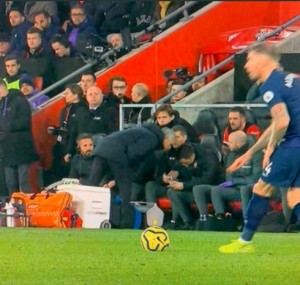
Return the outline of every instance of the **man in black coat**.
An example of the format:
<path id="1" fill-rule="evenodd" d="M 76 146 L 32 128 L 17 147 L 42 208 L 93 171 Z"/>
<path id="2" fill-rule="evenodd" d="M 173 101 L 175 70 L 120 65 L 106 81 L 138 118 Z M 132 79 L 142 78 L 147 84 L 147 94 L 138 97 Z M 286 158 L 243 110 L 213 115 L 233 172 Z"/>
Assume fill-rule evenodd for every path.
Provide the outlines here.
<path id="1" fill-rule="evenodd" d="M 199 144 L 184 144 L 181 148 L 177 158 L 179 163 L 177 173 L 169 182 L 168 196 L 171 201 L 173 212 L 174 209 L 178 212 L 184 223 L 182 229 L 187 230 L 192 229 L 192 218 L 190 212 L 190 205 L 195 202 L 192 190 L 194 185 L 205 184 L 211 184 L 215 185 L 223 180 L 224 174 L 223 168 L 220 163 L 215 153 Z"/>
<path id="2" fill-rule="evenodd" d="M 5 81 L 1 79 L 0 82 L 0 108 L 1 112 L 0 117 L 0 142 L 3 153 L 3 163 L 5 172 L 7 188 L 10 194 L 20 189 L 24 192 L 30 193 L 31 189 L 29 179 L 29 168 L 31 163 L 38 159 L 34 146 L 31 130 L 31 110 L 30 105 L 26 99 L 19 90 L 12 89 L 8 91 L 6 85 Z"/>
<path id="3" fill-rule="evenodd" d="M 107 173 L 111 170 L 119 189 L 119 195 L 122 200 L 122 217 L 121 228 L 133 228 L 133 210 L 130 204 L 132 181 L 132 177 L 131 168 L 138 164 L 150 153 L 158 149 L 169 149 L 174 139 L 174 132 L 170 129 L 167 128 L 161 129 L 157 126 L 153 124 L 146 124 L 141 127 L 137 127 L 128 129 L 113 133 L 98 141 L 94 151 L 94 161 L 88 185 L 97 186 Z"/>
<path id="4" fill-rule="evenodd" d="M 86 95 L 86 100 L 88 104 L 90 114 L 89 121 L 88 132 L 92 134 L 109 134 L 119 129 L 118 124 L 118 113 L 117 109 L 105 104 L 103 101 L 103 94 L 101 89 L 95 86 L 92 86 L 88 88 Z"/>
<path id="5" fill-rule="evenodd" d="M 93 148 L 94 150 L 94 145 L 93 140 L 91 135 L 86 133 L 81 133 L 77 138 L 77 153 L 73 157 L 71 161 L 71 167 L 69 175 L 69 178 L 78 178 L 81 184 L 86 184 L 90 174 L 93 162 L 92 156 Z"/>

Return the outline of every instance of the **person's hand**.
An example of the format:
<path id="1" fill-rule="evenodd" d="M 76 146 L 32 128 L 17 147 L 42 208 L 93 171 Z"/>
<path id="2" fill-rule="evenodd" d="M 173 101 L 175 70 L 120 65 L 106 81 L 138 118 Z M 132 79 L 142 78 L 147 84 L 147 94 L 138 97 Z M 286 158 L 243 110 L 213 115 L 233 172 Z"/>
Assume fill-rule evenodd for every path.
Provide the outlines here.
<path id="1" fill-rule="evenodd" d="M 262 169 L 265 169 L 270 163 L 270 158 L 274 151 L 274 148 L 268 147 L 265 152 L 264 155 L 263 161 L 262 164 Z"/>
<path id="2" fill-rule="evenodd" d="M 225 188 L 231 187 L 235 184 L 233 182 L 229 180 L 230 181 L 226 181 L 218 185 L 220 186 L 218 187 Z"/>
<path id="3" fill-rule="evenodd" d="M 64 161 L 67 163 L 69 163 L 71 159 L 72 155 L 70 154 L 66 154 L 64 157 Z"/>
<path id="4" fill-rule="evenodd" d="M 163 174 L 162 179 L 165 184 L 168 184 L 170 182 L 170 178 L 167 174 Z"/>
<path id="5" fill-rule="evenodd" d="M 184 186 L 182 182 L 177 181 L 173 181 L 173 180 L 169 182 L 169 187 L 173 189 L 174 190 L 180 191 L 183 190 L 184 187 L 182 186 Z"/>
<path id="6" fill-rule="evenodd" d="M 115 187 L 116 183 L 115 180 L 112 180 L 102 186 L 105 188 L 109 188 L 110 189 L 114 187 Z"/>
<path id="7" fill-rule="evenodd" d="M 226 170 L 227 173 L 232 173 L 239 169 L 240 168 L 250 160 L 251 160 L 252 156 L 252 153 L 249 151 L 246 152 L 246 153 L 235 160 Z"/>
<path id="8" fill-rule="evenodd" d="M 179 174 L 179 172 L 174 170 L 173 170 L 169 172 L 168 175 L 170 177 L 173 179 L 174 179 L 178 178 Z"/>

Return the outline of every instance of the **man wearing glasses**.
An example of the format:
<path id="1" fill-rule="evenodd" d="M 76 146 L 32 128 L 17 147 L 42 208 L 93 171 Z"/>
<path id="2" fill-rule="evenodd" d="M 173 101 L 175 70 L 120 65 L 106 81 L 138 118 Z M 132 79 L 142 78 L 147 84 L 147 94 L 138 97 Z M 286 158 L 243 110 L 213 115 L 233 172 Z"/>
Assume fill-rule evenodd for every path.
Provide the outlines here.
<path id="1" fill-rule="evenodd" d="M 81 40 L 85 45 L 96 33 L 96 31 L 93 25 L 90 20 L 86 15 L 84 8 L 78 4 L 73 4 L 70 10 L 70 18 L 63 26 L 63 28 L 65 32 L 69 42 L 70 42 L 72 46 L 76 48 L 80 42 Z"/>
<path id="2" fill-rule="evenodd" d="M 106 104 L 107 104 L 118 109 L 119 111 L 119 105 L 122 104 L 132 104 L 131 100 L 127 97 L 126 98 L 127 86 L 127 82 L 125 78 L 120 76 L 114 76 L 116 77 L 112 77 L 109 81 L 109 91 L 108 95 L 106 95 L 104 101 L 105 99 Z M 124 113 L 124 123 L 128 123 L 130 108 L 126 108 Z"/>

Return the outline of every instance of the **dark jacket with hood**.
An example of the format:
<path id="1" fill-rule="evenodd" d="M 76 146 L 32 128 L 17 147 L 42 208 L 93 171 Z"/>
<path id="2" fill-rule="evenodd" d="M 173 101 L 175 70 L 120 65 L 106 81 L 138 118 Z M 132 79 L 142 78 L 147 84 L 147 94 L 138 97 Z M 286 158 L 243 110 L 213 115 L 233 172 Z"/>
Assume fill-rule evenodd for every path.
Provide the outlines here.
<path id="1" fill-rule="evenodd" d="M 31 130 L 31 110 L 30 105 L 26 99 L 19 90 L 11 89 L 7 96 L 1 99 L 0 104 L 0 108 L 1 112 L 0 117 L 0 142 L 3 152 L 3 163 L 5 167 L 18 166 L 24 164 L 28 164 L 38 159 L 34 146 Z"/>
<path id="2" fill-rule="evenodd" d="M 131 166 L 142 160 L 145 156 L 157 149 L 161 149 L 163 143 L 164 135 L 160 128 L 153 124 L 145 124 L 140 127 L 131 128 L 113 133 L 104 138 L 98 142 L 94 150 L 94 155 L 99 156 L 113 162 L 126 167 Z"/>

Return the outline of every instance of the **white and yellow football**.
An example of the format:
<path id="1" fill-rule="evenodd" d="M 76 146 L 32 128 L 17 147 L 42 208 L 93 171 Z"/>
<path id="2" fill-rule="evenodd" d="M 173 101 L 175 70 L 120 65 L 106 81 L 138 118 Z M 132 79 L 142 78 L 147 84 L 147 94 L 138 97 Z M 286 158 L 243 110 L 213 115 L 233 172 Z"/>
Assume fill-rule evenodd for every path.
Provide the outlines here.
<path id="1" fill-rule="evenodd" d="M 163 228 L 156 226 L 151 226 L 153 227 L 149 227 L 146 229 L 144 231 L 141 235 L 141 242 L 142 246 L 145 250 L 154 252 L 157 251 L 164 251 L 170 244 L 170 240 L 168 234 Z"/>

